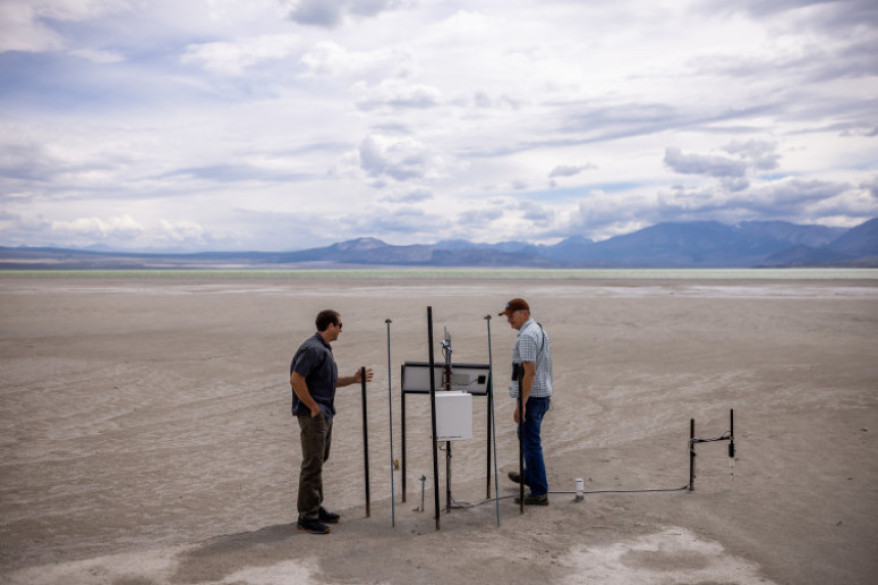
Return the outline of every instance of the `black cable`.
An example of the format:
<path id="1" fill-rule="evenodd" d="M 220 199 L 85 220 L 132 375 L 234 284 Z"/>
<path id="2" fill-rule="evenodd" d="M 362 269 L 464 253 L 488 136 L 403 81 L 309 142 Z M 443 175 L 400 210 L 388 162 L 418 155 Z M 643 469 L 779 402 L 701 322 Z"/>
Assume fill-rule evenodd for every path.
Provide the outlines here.
<path id="1" fill-rule="evenodd" d="M 694 438 L 689 440 L 690 447 L 693 444 L 715 442 L 728 440 L 732 440 L 730 431 L 728 431 L 719 437 L 711 439 L 698 439 Z"/>
<path id="2" fill-rule="evenodd" d="M 680 491 L 688 490 L 689 484 L 676 488 L 664 488 L 648 489 L 626 490 L 603 490 L 581 491 L 583 495 L 588 494 L 592 495 L 597 494 L 615 494 L 638 493 L 670 493 Z M 690 450 L 694 444 L 716 442 L 727 440 L 732 440 L 730 430 L 719 437 L 710 439 L 697 439 L 693 438 L 688 441 Z M 452 507 L 458 509 L 464 509 L 473 508 L 487 503 L 497 501 L 494 499 L 488 499 L 474 504 L 470 503 L 458 503 L 452 498 Z M 549 491 L 550 494 L 571 494 L 578 495 L 580 491 Z M 508 499 L 516 496 L 503 496 L 495 499 Z"/>
<path id="3" fill-rule="evenodd" d="M 688 484 L 679 488 L 649 489 L 627 490 L 605 490 L 583 491 L 580 493 L 585 494 L 597 494 L 620 493 L 648 493 L 671 492 L 681 491 L 688 489 Z M 547 493 L 558 494 L 578 494 L 581 492 L 575 491 L 551 491 Z"/>

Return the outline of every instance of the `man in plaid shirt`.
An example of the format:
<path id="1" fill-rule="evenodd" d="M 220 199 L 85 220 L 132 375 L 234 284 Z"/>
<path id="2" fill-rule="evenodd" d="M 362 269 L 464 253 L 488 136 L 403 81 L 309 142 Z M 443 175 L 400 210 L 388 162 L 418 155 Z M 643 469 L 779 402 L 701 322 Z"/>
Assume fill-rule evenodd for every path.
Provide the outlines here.
<path id="1" fill-rule="evenodd" d="M 525 466 L 521 477 L 517 472 L 509 472 L 510 480 L 530 486 L 530 492 L 525 499 L 525 505 L 548 505 L 548 486 L 540 436 L 542 419 L 549 408 L 552 394 L 552 365 L 550 341 L 542 326 L 531 319 L 529 305 L 524 299 L 516 298 L 509 301 L 500 316 L 505 316 L 512 327 L 519 332 L 512 354 L 513 368 L 516 373 L 509 390 L 511 395 L 517 402 L 519 390 L 519 375 L 524 413 L 516 406 L 514 417 L 523 446 Z"/>

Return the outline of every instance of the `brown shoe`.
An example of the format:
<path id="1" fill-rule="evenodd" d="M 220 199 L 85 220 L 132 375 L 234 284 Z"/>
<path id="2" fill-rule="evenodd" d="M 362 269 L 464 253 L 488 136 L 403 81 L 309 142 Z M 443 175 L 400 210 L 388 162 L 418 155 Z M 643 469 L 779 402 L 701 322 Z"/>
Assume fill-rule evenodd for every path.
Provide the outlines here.
<path id="1" fill-rule="evenodd" d="M 539 495 L 529 494 L 524 498 L 524 504 L 528 506 L 530 505 L 537 506 L 549 506 L 548 494 Z M 520 504 L 521 502 L 520 498 L 515 497 L 515 504 Z"/>
<path id="2" fill-rule="evenodd" d="M 512 471 L 508 473 L 508 475 L 509 479 L 515 483 L 521 484 L 522 483 L 522 479 L 520 474 L 516 471 Z M 525 485 L 530 485 L 526 483 L 525 481 Z"/>

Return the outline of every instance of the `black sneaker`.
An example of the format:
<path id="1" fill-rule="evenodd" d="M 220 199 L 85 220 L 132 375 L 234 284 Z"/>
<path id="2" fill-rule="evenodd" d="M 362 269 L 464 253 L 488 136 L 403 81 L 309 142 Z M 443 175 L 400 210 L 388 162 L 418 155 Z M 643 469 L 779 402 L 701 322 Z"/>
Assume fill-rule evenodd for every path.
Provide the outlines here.
<path id="1" fill-rule="evenodd" d="M 540 495 L 528 494 L 524 500 L 524 505 L 543 506 L 549 506 L 549 501 L 547 494 Z M 515 501 L 516 505 L 521 503 L 521 499 L 516 496 Z"/>
<path id="2" fill-rule="evenodd" d="M 339 523 L 340 519 L 340 515 L 336 513 L 330 512 L 326 510 L 322 507 L 319 508 L 319 521 L 330 524 L 335 524 Z"/>
<path id="3" fill-rule="evenodd" d="M 300 518 L 297 522 L 297 526 L 298 530 L 302 530 L 311 534 L 322 535 L 330 533 L 330 528 L 320 521 L 318 520 L 308 520 Z"/>

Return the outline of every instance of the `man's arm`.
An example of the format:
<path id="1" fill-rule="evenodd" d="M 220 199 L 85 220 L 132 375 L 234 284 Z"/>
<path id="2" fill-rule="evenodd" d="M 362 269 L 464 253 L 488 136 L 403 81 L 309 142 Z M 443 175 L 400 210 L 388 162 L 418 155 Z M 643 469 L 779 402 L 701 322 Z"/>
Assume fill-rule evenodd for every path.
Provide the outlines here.
<path id="1" fill-rule="evenodd" d="M 302 403 L 309 408 L 312 418 L 316 417 L 320 412 L 319 407 L 311 395 L 304 377 L 299 373 L 294 371 L 291 375 L 290 381 L 293 391 Z"/>
<path id="2" fill-rule="evenodd" d="M 514 421 L 519 424 L 526 416 L 526 407 L 527 401 L 532 390 L 536 374 L 536 362 L 530 361 L 525 361 L 521 363 L 523 370 L 521 382 L 521 402 L 525 416 L 521 418 L 517 404 L 514 414 Z"/>
<path id="3" fill-rule="evenodd" d="M 340 376 L 338 379 L 337 386 L 340 387 L 358 383 L 362 382 L 361 381 L 361 374 L 362 370 L 358 369 L 354 375 L 350 376 Z M 373 379 L 373 370 L 369 367 L 366 371 L 366 381 L 369 382 Z"/>

